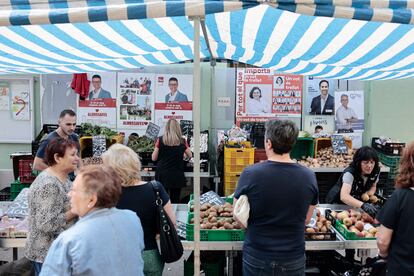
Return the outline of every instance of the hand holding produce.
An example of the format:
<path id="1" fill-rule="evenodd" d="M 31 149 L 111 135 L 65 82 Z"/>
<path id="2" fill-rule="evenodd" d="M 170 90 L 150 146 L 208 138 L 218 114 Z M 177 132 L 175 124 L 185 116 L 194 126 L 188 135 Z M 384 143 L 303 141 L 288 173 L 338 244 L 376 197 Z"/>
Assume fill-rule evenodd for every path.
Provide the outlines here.
<path id="1" fill-rule="evenodd" d="M 369 203 L 364 203 L 361 207 L 364 211 L 370 215 L 370 216 L 375 217 L 378 210 L 377 209 L 375 206 Z"/>

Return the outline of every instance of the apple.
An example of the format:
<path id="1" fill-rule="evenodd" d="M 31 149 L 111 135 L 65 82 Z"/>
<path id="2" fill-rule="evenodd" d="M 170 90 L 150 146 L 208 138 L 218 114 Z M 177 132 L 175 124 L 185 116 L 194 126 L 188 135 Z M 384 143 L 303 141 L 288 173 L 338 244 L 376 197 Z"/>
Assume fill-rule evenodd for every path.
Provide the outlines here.
<path id="1" fill-rule="evenodd" d="M 354 223 L 352 222 L 351 218 L 347 217 L 348 218 L 344 218 L 343 221 L 344 224 L 349 227 L 350 226 Z"/>
<path id="2" fill-rule="evenodd" d="M 362 221 L 358 221 L 355 223 L 355 227 L 360 231 L 363 231 L 364 227 L 364 223 Z"/>

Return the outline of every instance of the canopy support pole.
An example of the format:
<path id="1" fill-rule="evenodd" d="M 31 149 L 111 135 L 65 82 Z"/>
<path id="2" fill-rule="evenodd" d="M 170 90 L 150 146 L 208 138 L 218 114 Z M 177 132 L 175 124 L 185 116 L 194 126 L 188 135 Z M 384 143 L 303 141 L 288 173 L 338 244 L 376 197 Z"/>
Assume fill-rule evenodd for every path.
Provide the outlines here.
<path id="1" fill-rule="evenodd" d="M 200 129 L 201 131 L 200 120 L 201 115 L 200 108 L 201 73 L 200 62 L 200 17 L 193 17 L 194 25 L 194 57 L 193 62 L 194 62 L 193 85 L 193 116 L 194 126 L 193 130 L 194 144 L 194 212 L 194 275 L 200 275 Z"/>

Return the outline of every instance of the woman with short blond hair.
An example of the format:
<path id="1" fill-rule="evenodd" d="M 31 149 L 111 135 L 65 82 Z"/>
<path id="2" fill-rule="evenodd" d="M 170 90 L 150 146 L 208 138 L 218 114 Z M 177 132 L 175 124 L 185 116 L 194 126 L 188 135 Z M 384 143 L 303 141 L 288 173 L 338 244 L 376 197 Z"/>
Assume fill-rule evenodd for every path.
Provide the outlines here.
<path id="1" fill-rule="evenodd" d="M 164 135 L 157 140 L 154 151 L 152 154 L 152 160 L 157 162 L 157 167 L 155 175 L 155 179 L 163 184 L 167 191 L 173 203 L 179 203 L 181 188 L 186 185 L 186 181 L 184 173 L 184 155 L 190 158 L 192 157 L 192 153 L 186 141 L 182 137 L 180 124 L 174 119 L 169 119 L 165 126 Z"/>
<path id="2" fill-rule="evenodd" d="M 144 232 L 144 238 L 145 248 L 143 252 L 144 266 L 144 275 L 162 275 L 164 264 L 159 253 L 156 241 L 156 235 L 158 234 L 157 225 L 157 214 L 156 197 L 150 182 L 142 181 L 140 173 L 141 164 L 137 154 L 131 149 L 121 144 L 113 144 L 102 156 L 104 165 L 112 168 L 118 175 L 121 179 L 122 190 L 122 194 L 117 204 L 117 208 L 122 209 L 127 209 L 135 212 L 140 219 Z M 160 189 L 160 196 L 163 202 L 164 209 L 172 221 L 175 223 L 175 217 L 169 197 L 162 185 L 159 185 Z"/>

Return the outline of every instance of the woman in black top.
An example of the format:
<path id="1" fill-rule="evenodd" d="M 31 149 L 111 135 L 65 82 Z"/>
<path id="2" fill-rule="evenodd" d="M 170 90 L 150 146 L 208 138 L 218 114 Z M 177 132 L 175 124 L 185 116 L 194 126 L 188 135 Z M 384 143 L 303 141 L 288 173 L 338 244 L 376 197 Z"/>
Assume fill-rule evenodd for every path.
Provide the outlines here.
<path id="1" fill-rule="evenodd" d="M 382 224 L 377 234 L 377 243 L 379 250 L 379 256 L 387 259 L 387 275 L 414 275 L 414 240 L 413 236 L 414 230 L 414 221 L 413 217 L 414 203 L 414 143 L 412 142 L 406 148 L 403 153 L 400 163 L 399 170 L 399 174 L 396 179 L 396 189 L 379 213 L 377 218 Z"/>
<path id="2" fill-rule="evenodd" d="M 366 193 L 370 196 L 376 192 L 376 186 L 379 180 L 379 176 L 380 172 L 378 155 L 374 149 L 368 146 L 364 146 L 357 150 L 353 157 L 353 161 L 344 171 L 336 184 L 330 190 L 326 198 L 326 203 L 343 203 L 349 206 L 357 208 L 361 208 L 371 216 L 375 217 L 377 210 L 372 204 L 363 202 L 361 196 Z"/>
<path id="3" fill-rule="evenodd" d="M 155 179 L 163 184 L 167 191 L 173 203 L 179 203 L 181 188 L 186 185 L 186 181 L 184 173 L 184 155 L 190 158 L 192 157 L 192 153 L 188 145 L 182 137 L 180 125 L 175 119 L 169 119 L 166 124 L 164 132 L 164 135 L 157 140 L 154 151 L 152 154 L 152 160 L 157 162 L 157 166 L 155 174 Z"/>
<path id="4" fill-rule="evenodd" d="M 144 262 L 144 275 L 162 275 L 164 264 L 159 253 L 156 241 L 156 235 L 158 234 L 157 225 L 157 216 L 156 197 L 151 183 L 142 181 L 140 173 L 141 168 L 141 164 L 137 154 L 131 149 L 121 144 L 114 144 L 102 155 L 103 165 L 113 168 L 118 174 L 122 180 L 122 194 L 117 204 L 117 208 L 122 209 L 128 209 L 135 212 L 140 219 L 144 234 L 145 249 L 142 255 Z M 174 224 L 176 220 L 170 200 L 164 188 L 160 184 L 160 196 L 163 202 L 164 209 Z"/>

